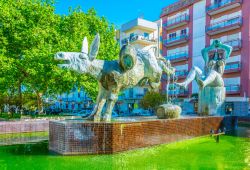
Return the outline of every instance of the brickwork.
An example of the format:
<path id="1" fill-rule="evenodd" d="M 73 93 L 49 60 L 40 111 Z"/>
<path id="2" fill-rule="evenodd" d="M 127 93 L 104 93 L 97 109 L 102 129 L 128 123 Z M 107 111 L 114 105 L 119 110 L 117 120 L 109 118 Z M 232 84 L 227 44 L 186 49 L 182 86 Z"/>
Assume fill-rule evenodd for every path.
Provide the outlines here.
<path id="1" fill-rule="evenodd" d="M 168 120 L 149 120 L 134 122 L 125 122 L 103 123 L 95 123 L 76 121 L 75 122 L 69 121 L 51 121 L 49 124 L 49 150 L 64 155 L 85 154 L 107 154 L 119 152 L 133 149 L 140 148 L 187 139 L 195 137 L 209 134 L 211 128 L 216 130 L 224 125 L 226 125 L 228 129 L 232 127 L 233 119 L 232 117 L 198 117 L 194 118 L 187 118 Z"/>

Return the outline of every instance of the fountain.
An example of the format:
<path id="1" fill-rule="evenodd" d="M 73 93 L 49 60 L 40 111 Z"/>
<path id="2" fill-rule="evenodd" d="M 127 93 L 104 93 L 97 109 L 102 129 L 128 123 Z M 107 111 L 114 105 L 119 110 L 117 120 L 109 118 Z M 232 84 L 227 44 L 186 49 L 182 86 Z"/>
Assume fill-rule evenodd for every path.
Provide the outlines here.
<path id="1" fill-rule="evenodd" d="M 65 61 L 65 64 L 58 65 L 62 68 L 70 69 L 78 72 L 82 74 L 91 74 L 99 83 L 99 92 L 95 108 L 91 115 L 86 119 L 49 121 L 49 150 L 56 153 L 64 155 L 91 154 L 109 154 L 139 148 L 187 139 L 195 137 L 209 134 L 211 128 L 217 130 L 223 126 L 228 126 L 225 128 L 230 129 L 234 118 L 230 117 L 198 117 L 173 119 L 164 119 L 167 118 L 178 118 L 181 111 L 180 107 L 171 103 L 175 97 L 171 98 L 167 97 L 166 104 L 159 106 L 157 114 L 159 118 L 153 117 L 147 118 L 141 117 L 135 117 L 132 119 L 115 119 L 111 120 L 111 113 L 117 98 L 119 92 L 124 89 L 136 86 L 148 87 L 150 91 L 159 89 L 162 72 L 165 72 L 168 76 L 168 87 L 170 82 L 170 77 L 172 76 L 172 83 L 176 83 L 176 78 L 174 74 L 175 70 L 164 58 L 158 55 L 158 47 L 153 45 L 139 50 L 128 44 L 122 47 L 119 60 L 115 61 L 108 61 L 95 59 L 98 53 L 100 41 L 99 35 L 97 34 L 88 53 L 88 43 L 85 37 L 83 44 L 82 51 L 78 53 L 74 52 L 60 52 L 55 55 L 55 59 Z M 107 107 L 102 115 L 103 106 L 106 102 Z M 177 84 L 180 86 L 184 84 Z"/>
<path id="2" fill-rule="evenodd" d="M 175 73 L 171 74 L 167 73 L 167 78 L 166 93 L 166 97 L 167 99 L 166 104 L 163 104 L 159 106 L 156 112 L 157 117 L 160 119 L 166 119 L 175 118 L 179 118 L 180 115 L 182 110 L 180 106 L 176 105 L 173 104 L 173 100 L 174 100 L 176 96 L 172 97 L 174 98 L 169 98 L 169 90 L 170 78 L 172 78 L 172 84 L 175 84 L 177 81 L 177 76 L 176 78 Z M 168 65 L 171 69 L 171 65 L 169 60 L 168 63 L 167 61 Z"/>

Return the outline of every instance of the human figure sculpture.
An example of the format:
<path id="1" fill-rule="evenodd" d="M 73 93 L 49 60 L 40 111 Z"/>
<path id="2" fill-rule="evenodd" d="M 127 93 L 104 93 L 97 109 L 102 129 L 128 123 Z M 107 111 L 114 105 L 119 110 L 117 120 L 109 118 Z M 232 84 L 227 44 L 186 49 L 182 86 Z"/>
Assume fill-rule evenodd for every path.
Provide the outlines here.
<path id="1" fill-rule="evenodd" d="M 224 72 L 226 59 L 229 58 L 232 52 L 232 47 L 224 44 L 217 40 L 214 40 L 212 45 L 202 50 L 202 55 L 205 62 L 204 74 L 198 67 L 194 66 L 189 73 L 185 81 L 181 83 L 176 83 L 177 85 L 185 88 L 194 80 L 196 81 L 199 87 L 198 104 L 198 113 L 201 114 L 206 115 L 223 114 L 223 110 L 222 107 L 225 100 L 225 91 L 224 82 L 222 77 Z"/>
<path id="2" fill-rule="evenodd" d="M 176 83 L 177 85 L 186 88 L 193 80 L 197 80 L 196 81 L 199 86 L 201 90 L 202 89 L 207 86 L 214 87 L 224 87 L 224 82 L 222 76 L 224 72 L 226 59 L 231 55 L 232 51 L 232 47 L 229 46 L 221 43 L 220 41 L 216 40 L 214 40 L 211 46 L 207 47 L 202 50 L 202 55 L 205 62 L 205 64 L 204 75 L 201 69 L 195 66 L 192 68 L 187 77 L 185 81 L 181 83 Z M 219 53 L 219 50 L 223 50 L 222 54 Z M 211 56 L 208 52 L 212 52 Z"/>
<path id="3" fill-rule="evenodd" d="M 108 61 L 96 59 L 100 43 L 100 38 L 97 34 L 94 40 L 91 45 L 90 52 L 88 52 L 88 44 L 86 36 L 83 41 L 82 51 L 78 53 L 76 52 L 59 52 L 55 55 L 55 59 L 65 61 L 65 63 L 58 65 L 62 68 L 70 69 L 83 74 L 89 74 L 93 77 L 98 80 L 99 90 L 95 106 L 93 111 L 90 116 L 94 118 L 94 121 L 98 122 L 102 120 L 106 121 L 110 121 L 111 119 L 112 110 L 118 98 L 118 93 L 122 90 L 136 86 L 147 86 L 153 90 L 158 89 L 160 85 L 161 76 L 163 71 L 169 74 L 173 74 L 175 70 L 171 67 L 170 67 L 168 62 L 163 58 L 157 56 L 157 47 L 155 46 L 146 47 L 141 50 L 137 50 L 130 45 L 129 44 L 122 47 L 120 54 L 119 60 Z M 104 114 L 102 114 L 102 110 L 105 103 L 106 103 L 106 110 Z"/>

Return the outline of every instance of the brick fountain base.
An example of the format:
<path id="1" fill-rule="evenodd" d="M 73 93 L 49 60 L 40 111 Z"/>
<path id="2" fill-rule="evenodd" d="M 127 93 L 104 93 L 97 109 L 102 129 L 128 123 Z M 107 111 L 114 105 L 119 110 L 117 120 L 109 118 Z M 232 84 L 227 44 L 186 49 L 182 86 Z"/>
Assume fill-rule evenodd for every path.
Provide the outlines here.
<path id="1" fill-rule="evenodd" d="M 127 118 L 127 121 L 120 121 L 109 123 L 100 123 L 88 122 L 80 120 L 50 121 L 49 124 L 49 147 L 50 151 L 60 154 L 65 155 L 92 154 L 108 154 L 140 148 L 188 139 L 209 134 L 211 129 L 217 130 L 223 127 L 230 129 L 234 126 L 235 118 L 233 117 L 190 117 L 188 118 L 184 118 L 167 120 L 152 118 L 153 119 L 143 118 L 138 119 L 134 118 Z"/>

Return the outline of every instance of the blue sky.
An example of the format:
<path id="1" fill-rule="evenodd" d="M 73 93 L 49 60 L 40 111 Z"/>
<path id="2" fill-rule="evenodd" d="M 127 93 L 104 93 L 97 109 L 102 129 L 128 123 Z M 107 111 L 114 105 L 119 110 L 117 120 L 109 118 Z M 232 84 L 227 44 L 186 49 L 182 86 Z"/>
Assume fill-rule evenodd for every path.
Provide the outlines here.
<path id="1" fill-rule="evenodd" d="M 105 17 L 112 23 L 119 27 L 122 24 L 136 18 L 140 16 L 144 16 L 145 19 L 151 20 L 153 21 L 159 19 L 160 13 L 162 8 L 177 1 L 178 0 L 56 0 L 56 13 L 61 14 L 66 14 L 67 16 L 68 10 L 70 6 L 74 8 L 80 5 L 84 11 L 87 11 L 89 8 L 94 7 L 97 12 L 99 16 L 103 16 Z"/>

